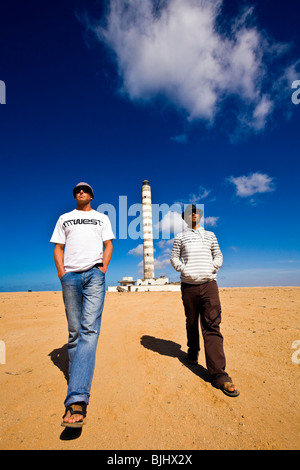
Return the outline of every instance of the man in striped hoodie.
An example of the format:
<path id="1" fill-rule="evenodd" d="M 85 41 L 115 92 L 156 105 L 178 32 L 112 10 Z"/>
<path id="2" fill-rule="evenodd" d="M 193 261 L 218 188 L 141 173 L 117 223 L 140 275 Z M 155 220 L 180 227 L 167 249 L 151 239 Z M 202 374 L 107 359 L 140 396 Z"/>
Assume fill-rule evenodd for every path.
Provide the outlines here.
<path id="1" fill-rule="evenodd" d="M 226 363 L 223 345 L 223 337 L 220 330 L 221 314 L 221 307 L 216 276 L 223 262 L 223 257 L 215 234 L 199 226 L 203 212 L 194 205 L 189 205 L 181 215 L 187 224 L 187 228 L 175 237 L 170 261 L 175 270 L 181 272 L 181 290 L 186 319 L 188 354 L 187 360 L 189 364 L 197 364 L 200 347 L 199 334 L 199 316 L 204 343 L 206 362 L 213 386 L 223 391 L 228 396 L 238 396 L 239 392 L 225 370 Z"/>

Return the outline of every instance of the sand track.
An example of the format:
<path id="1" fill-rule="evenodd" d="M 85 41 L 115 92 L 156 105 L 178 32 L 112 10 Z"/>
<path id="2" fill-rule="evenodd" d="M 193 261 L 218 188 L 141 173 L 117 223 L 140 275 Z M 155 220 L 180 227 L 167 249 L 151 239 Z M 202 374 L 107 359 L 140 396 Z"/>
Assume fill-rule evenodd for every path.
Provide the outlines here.
<path id="1" fill-rule="evenodd" d="M 67 328 L 61 292 L 0 293 L 0 339 L 6 344 L 6 364 L 0 365 L 0 388 L 1 408 L 0 449 L 97 449 L 120 450 L 272 449 L 300 449 L 300 422 L 299 401 L 300 365 L 292 362 L 293 342 L 300 339 L 300 287 L 263 288 L 220 289 L 222 308 L 222 327 L 228 371 L 242 394 L 236 399 L 227 397 L 210 385 L 206 371 L 203 350 L 200 354 L 200 366 L 192 367 L 185 363 L 186 344 L 184 316 L 180 293 L 108 293 L 106 297 L 87 424 L 77 439 L 70 439 L 60 425 L 66 389 L 67 353 Z"/>

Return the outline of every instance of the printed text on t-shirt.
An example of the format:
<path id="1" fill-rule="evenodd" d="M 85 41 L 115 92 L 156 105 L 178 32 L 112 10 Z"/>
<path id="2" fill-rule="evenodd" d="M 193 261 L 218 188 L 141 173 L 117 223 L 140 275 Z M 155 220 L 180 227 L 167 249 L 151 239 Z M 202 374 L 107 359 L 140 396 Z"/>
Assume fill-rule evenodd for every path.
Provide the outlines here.
<path id="1" fill-rule="evenodd" d="M 70 219 L 72 220 L 68 220 L 63 223 L 63 226 L 66 227 L 70 225 L 84 224 L 101 225 L 99 226 L 103 225 L 103 221 L 102 220 L 94 219 Z"/>

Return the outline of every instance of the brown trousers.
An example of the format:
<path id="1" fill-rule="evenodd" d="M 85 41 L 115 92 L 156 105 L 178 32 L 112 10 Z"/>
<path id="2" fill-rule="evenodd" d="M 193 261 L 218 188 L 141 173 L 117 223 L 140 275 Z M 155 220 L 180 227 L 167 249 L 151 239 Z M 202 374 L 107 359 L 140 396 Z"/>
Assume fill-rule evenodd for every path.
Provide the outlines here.
<path id="1" fill-rule="evenodd" d="M 217 281 L 212 281 L 206 283 L 197 285 L 181 283 L 182 299 L 185 311 L 187 336 L 188 356 L 192 360 L 197 360 L 200 349 L 199 332 L 199 318 L 201 327 L 204 344 L 206 362 L 207 368 L 211 378 L 212 385 L 220 389 L 224 382 L 232 381 L 225 371 L 226 361 L 223 346 L 223 337 L 220 330 L 221 316 L 221 306 L 219 296 Z"/>

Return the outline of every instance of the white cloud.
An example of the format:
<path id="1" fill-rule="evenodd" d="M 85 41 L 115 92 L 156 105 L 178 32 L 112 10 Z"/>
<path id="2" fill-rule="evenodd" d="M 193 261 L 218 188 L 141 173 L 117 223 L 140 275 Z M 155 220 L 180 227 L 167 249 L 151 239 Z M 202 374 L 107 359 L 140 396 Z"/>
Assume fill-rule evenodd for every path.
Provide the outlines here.
<path id="1" fill-rule="evenodd" d="M 184 204 L 199 204 L 201 209 L 204 210 L 204 205 L 201 201 L 206 198 L 210 195 L 211 191 L 211 190 L 205 188 L 199 185 L 198 192 L 194 193 L 190 193 L 186 199 L 182 199 L 180 202 L 176 202 L 173 204 L 178 204 L 183 209 Z M 203 205 L 203 207 L 200 206 Z"/>
<path id="2" fill-rule="evenodd" d="M 230 176 L 229 181 L 235 185 L 236 189 L 236 194 L 241 197 L 248 197 L 253 195 L 257 193 L 261 193 L 270 192 L 274 190 L 274 179 L 266 174 L 261 173 L 257 172 L 247 176 L 231 177 Z"/>
<path id="3" fill-rule="evenodd" d="M 164 254 L 155 258 L 154 259 L 154 268 L 155 272 L 158 271 L 165 271 L 166 269 L 167 268 L 171 266 L 170 261 L 170 257 L 163 257 L 166 255 Z M 143 274 L 143 260 L 138 263 L 138 275 L 142 276 Z"/>
<path id="4" fill-rule="evenodd" d="M 160 257 L 154 259 L 154 269 L 157 270 L 164 270 L 165 268 L 170 266 L 170 257 L 166 258 Z"/>
<path id="5" fill-rule="evenodd" d="M 167 240 L 161 240 L 156 243 L 159 248 L 168 249 L 169 246 L 173 245 L 174 239 L 175 238 L 171 238 Z"/>
<path id="6" fill-rule="evenodd" d="M 207 226 L 216 226 L 217 222 L 219 218 L 220 217 L 209 216 L 211 217 L 205 217 L 204 221 L 204 225 Z"/>
<path id="7" fill-rule="evenodd" d="M 256 106 L 253 113 L 254 120 L 253 123 L 253 127 L 259 130 L 263 129 L 265 127 L 268 116 L 272 110 L 273 108 L 273 104 L 267 96 L 263 96 L 260 101 Z"/>
<path id="8" fill-rule="evenodd" d="M 199 203 L 209 195 L 211 191 L 206 189 L 202 187 L 199 187 L 199 189 L 198 194 L 190 194 L 189 197 L 189 203 L 195 204 Z"/>
<path id="9" fill-rule="evenodd" d="M 136 256 L 143 256 L 143 244 L 139 244 L 137 247 L 130 250 L 129 250 L 128 254 Z"/>
<path id="10" fill-rule="evenodd" d="M 223 0 L 166 0 L 159 2 L 152 0 L 111 0 L 109 4 L 110 8 L 104 24 L 89 25 L 100 41 L 104 43 L 113 51 L 122 83 L 121 92 L 127 95 L 130 99 L 149 102 L 157 97 L 164 97 L 175 106 L 184 112 L 188 121 L 201 119 L 212 125 L 228 97 L 233 97 L 239 101 L 236 107 L 237 122 L 244 129 L 260 131 L 265 127 L 274 107 L 272 100 L 263 90 L 269 89 L 273 82 L 266 85 L 270 65 L 278 55 L 285 52 L 283 45 L 267 40 L 266 35 L 249 21 L 253 12 L 253 8 L 249 8 L 231 22 L 226 31 L 219 28 L 218 17 L 222 10 Z M 172 139 L 178 142 L 186 142 L 186 136 L 182 134 Z"/>
<path id="11" fill-rule="evenodd" d="M 170 140 L 181 144 L 186 144 L 188 140 L 187 135 L 185 134 L 181 134 L 170 138 Z"/>
<path id="12" fill-rule="evenodd" d="M 159 230 L 164 238 L 169 238 L 171 234 L 176 234 L 184 230 L 186 226 L 186 224 L 182 217 L 178 212 L 168 211 L 163 217 L 160 222 L 156 223 L 154 228 L 155 230 Z"/>

